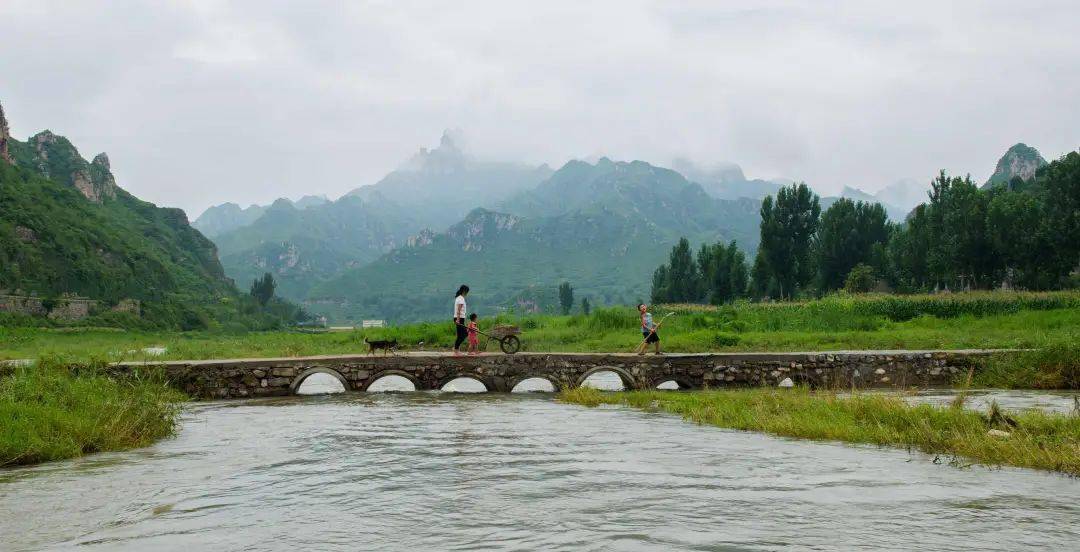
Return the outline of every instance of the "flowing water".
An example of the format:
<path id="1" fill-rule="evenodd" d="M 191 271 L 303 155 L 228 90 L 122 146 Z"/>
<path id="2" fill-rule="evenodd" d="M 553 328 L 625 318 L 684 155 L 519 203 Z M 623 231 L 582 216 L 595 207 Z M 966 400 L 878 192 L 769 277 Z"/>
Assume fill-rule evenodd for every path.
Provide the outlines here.
<path id="1" fill-rule="evenodd" d="M 274 551 L 343 550 L 759 550 L 779 549 L 1068 550 L 1080 543 L 1080 481 L 1053 474 L 1019 469 L 960 468 L 908 451 L 797 441 L 694 425 L 673 416 L 614 407 L 587 408 L 559 403 L 550 394 L 359 393 L 191 404 L 186 410 L 178 436 L 144 449 L 0 471 L 0 550 Z"/>

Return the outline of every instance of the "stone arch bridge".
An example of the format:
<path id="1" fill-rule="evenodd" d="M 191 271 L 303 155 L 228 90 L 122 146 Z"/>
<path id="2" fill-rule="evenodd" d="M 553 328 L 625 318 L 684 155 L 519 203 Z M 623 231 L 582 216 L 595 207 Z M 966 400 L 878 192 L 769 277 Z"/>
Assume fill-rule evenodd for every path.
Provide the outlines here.
<path id="1" fill-rule="evenodd" d="M 354 355 L 224 360 L 129 362 L 112 365 L 110 370 L 118 375 L 152 367 L 163 370 L 171 383 L 195 398 L 237 398 L 294 394 L 306 378 L 315 373 L 326 373 L 338 379 L 347 391 L 365 391 L 382 376 L 397 375 L 410 380 L 418 390 L 441 389 L 447 382 L 461 377 L 479 380 L 489 391 L 508 392 L 525 379 L 540 378 L 550 381 L 556 389 L 575 388 L 596 372 L 609 371 L 617 375 L 627 389 L 648 389 L 672 380 L 682 389 L 734 386 L 773 386 L 788 378 L 797 384 L 833 388 L 871 387 L 950 386 L 977 364 L 977 360 L 995 352 L 980 350 L 952 351 L 873 351 L 839 352 L 671 354 L 663 356 L 640 356 L 628 354 L 526 353 L 514 355 L 486 354 L 475 357 L 458 357 L 437 353 L 414 353 L 385 356 Z"/>

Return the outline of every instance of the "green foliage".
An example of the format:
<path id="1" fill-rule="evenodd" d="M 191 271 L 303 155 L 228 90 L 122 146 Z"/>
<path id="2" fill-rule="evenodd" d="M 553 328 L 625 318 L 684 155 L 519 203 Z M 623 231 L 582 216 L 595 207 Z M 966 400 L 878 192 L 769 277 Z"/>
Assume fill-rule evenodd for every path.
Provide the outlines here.
<path id="1" fill-rule="evenodd" d="M 25 464 L 75 457 L 87 453 L 145 446 L 174 432 L 179 412 L 178 402 L 185 398 L 179 393 L 167 386 L 163 378 L 153 373 L 139 374 L 130 378 L 114 379 L 100 373 L 103 363 L 97 362 L 84 366 L 76 375 L 64 367 L 66 363 L 57 358 L 49 358 L 30 366 L 19 367 L 0 377 L 0 438 L 0 465 Z"/>
<path id="2" fill-rule="evenodd" d="M 559 287 L 558 291 L 559 295 L 559 302 L 562 315 L 569 315 L 574 303 L 573 288 L 569 282 L 563 282 Z"/>
<path id="3" fill-rule="evenodd" d="M 250 295 L 256 299 L 262 306 L 266 306 L 269 301 L 274 297 L 274 293 L 276 288 L 276 284 L 271 273 L 266 272 L 262 277 L 253 281 L 250 291 Z"/>
<path id="4" fill-rule="evenodd" d="M 1059 289 L 1068 286 L 1068 275 L 1080 262 L 1080 181 L 1080 153 L 1071 153 L 1039 169 L 1033 181 L 1014 186 L 979 189 L 967 178 L 949 177 L 943 172 L 931 183 L 930 202 L 916 208 L 905 224 L 894 232 L 888 247 L 888 278 L 899 289 L 909 291 L 937 289 L 986 289 L 1002 284 L 1023 289 Z"/>
<path id="5" fill-rule="evenodd" d="M 855 202 L 842 197 L 834 203 L 823 213 L 816 237 L 816 243 L 819 289 L 824 292 L 836 290 L 845 284 L 845 279 L 856 265 L 865 264 L 880 269 L 884 263 L 883 252 L 889 238 L 890 228 L 885 209 L 878 203 Z"/>
<path id="6" fill-rule="evenodd" d="M 661 265 L 654 272 L 651 300 L 655 303 L 684 303 L 709 301 L 715 304 L 728 303 L 744 295 L 747 287 L 747 271 L 744 255 L 733 240 L 726 246 L 722 243 L 702 244 L 695 259 L 691 254 L 689 242 L 685 237 L 671 250 L 669 265 Z"/>
<path id="7" fill-rule="evenodd" d="M 0 288 L 44 297 L 48 309 L 64 294 L 71 293 L 98 300 L 106 306 L 82 321 L 68 322 L 12 315 L 0 317 L 0 324 L 79 327 L 104 326 L 151 330 L 170 329 L 195 330 L 230 325 L 251 329 L 276 328 L 307 316 L 300 308 L 271 300 L 262 305 L 243 298 L 224 274 L 214 244 L 188 225 L 185 213 L 178 209 L 161 208 L 143 201 L 116 187 L 104 155 L 88 164 L 65 138 L 44 132 L 31 140 L 40 140 L 48 155 L 40 156 L 32 145 L 12 141 L 16 167 L 0 161 Z M 76 173 L 89 176 L 91 186 L 100 194 L 100 203 L 91 202 L 74 187 Z M 106 308 L 128 298 L 142 301 L 141 315 L 113 312 Z"/>
<path id="8" fill-rule="evenodd" d="M 583 315 L 588 316 L 590 315 L 591 307 L 588 297 L 583 297 L 581 300 L 581 311 Z"/>
<path id="9" fill-rule="evenodd" d="M 759 279 L 753 286 L 755 290 L 768 289 L 774 285 L 779 298 L 792 298 L 811 281 L 815 271 L 812 253 L 812 243 L 819 224 L 820 204 L 818 197 L 804 183 L 779 189 L 774 203 L 772 196 L 766 197 L 761 206 L 760 239 L 759 251 L 760 265 L 755 260 L 755 276 Z"/>
<path id="10" fill-rule="evenodd" d="M 815 440 L 836 441 L 913 449 L 929 454 L 954 456 L 954 460 L 969 459 L 989 465 L 1005 465 L 1057 471 L 1080 476 L 1080 417 L 1032 411 L 1010 413 L 1016 427 L 1010 427 L 1007 440 L 987 433 L 995 428 L 994 417 L 967 409 L 908 404 L 903 397 L 873 393 L 842 395 L 831 392 L 816 392 L 801 388 L 779 390 L 767 388 L 694 392 L 640 391 L 605 393 L 587 387 L 561 392 L 560 400 L 591 407 L 603 404 L 621 404 L 641 409 L 660 410 L 679 415 L 696 423 L 747 431 L 760 431 L 780 436 Z"/>
<path id="11" fill-rule="evenodd" d="M 43 178 L 29 171 L 0 163 L 0 242 L 0 288 L 16 289 L 48 296 L 71 293 L 112 301 L 127 298 L 156 301 L 174 297 L 206 297 L 229 292 L 230 286 L 214 256 L 214 245 L 182 222 L 171 210 L 159 209 L 120 191 L 116 199 L 100 205 L 90 203 L 76 191 Z"/>
<path id="12" fill-rule="evenodd" d="M 860 263 L 854 266 L 848 274 L 844 284 L 844 289 L 849 293 L 865 293 L 873 290 L 876 283 L 876 276 L 874 268 L 868 265 Z"/>
<path id="13" fill-rule="evenodd" d="M 994 358 L 981 369 L 976 371 L 972 384 L 977 387 L 1039 389 L 1080 389 L 1080 343 L 1073 341 L 1067 342 L 1053 343 L 1035 350 L 1018 352 Z"/>

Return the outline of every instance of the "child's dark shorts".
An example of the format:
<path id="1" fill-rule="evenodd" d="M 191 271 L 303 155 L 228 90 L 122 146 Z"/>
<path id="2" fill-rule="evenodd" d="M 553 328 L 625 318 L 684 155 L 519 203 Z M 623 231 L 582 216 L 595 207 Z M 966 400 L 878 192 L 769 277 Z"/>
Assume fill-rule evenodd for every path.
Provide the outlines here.
<path id="1" fill-rule="evenodd" d="M 660 341 L 659 336 L 657 332 L 642 332 L 643 338 L 647 343 L 656 343 Z"/>

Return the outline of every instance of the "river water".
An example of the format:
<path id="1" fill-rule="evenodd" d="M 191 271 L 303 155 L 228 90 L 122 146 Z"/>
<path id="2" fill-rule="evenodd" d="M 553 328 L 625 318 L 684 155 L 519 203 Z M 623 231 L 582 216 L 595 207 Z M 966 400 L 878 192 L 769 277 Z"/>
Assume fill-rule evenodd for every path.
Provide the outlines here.
<path id="1" fill-rule="evenodd" d="M 1075 550 L 1080 537 L 1080 481 L 1049 473 L 1015 469 L 959 468 L 925 455 L 898 450 L 798 441 L 695 425 L 670 415 L 613 407 L 587 408 L 559 403 L 549 394 L 357 393 L 322 396 L 198 403 L 187 406 L 178 436 L 144 449 L 0 471 L 0 550 L 277 551 L 350 550 L 769 550 L 778 548 L 844 550 Z"/>

